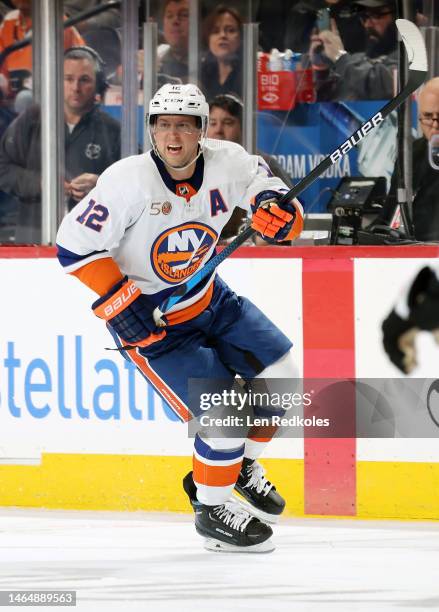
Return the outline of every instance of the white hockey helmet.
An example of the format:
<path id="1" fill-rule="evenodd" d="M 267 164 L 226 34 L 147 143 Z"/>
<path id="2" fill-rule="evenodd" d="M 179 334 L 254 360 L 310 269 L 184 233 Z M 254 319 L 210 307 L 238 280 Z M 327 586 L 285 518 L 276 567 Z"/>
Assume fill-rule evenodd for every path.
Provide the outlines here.
<path id="1" fill-rule="evenodd" d="M 206 136 L 209 116 L 209 106 L 203 94 L 197 86 L 193 84 L 164 84 L 154 95 L 149 104 L 149 112 L 147 117 L 148 129 L 151 142 L 155 153 L 159 155 L 155 144 L 155 140 L 151 129 L 157 116 L 162 115 L 186 115 L 198 117 L 200 120 L 200 126 L 201 131 L 199 143 L 200 147 L 197 157 L 201 154 Z"/>
<path id="2" fill-rule="evenodd" d="M 203 94 L 197 86 L 192 84 L 165 84 L 159 89 L 151 100 L 149 106 L 149 115 L 150 123 L 152 117 L 165 114 L 176 115 L 187 115 L 201 117 L 202 124 L 207 123 L 209 115 L 209 106 Z"/>

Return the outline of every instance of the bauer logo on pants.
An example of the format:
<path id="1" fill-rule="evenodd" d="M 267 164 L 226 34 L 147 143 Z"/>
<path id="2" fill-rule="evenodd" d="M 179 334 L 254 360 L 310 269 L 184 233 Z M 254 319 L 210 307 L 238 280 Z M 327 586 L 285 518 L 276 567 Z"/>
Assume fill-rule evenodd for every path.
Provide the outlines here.
<path id="1" fill-rule="evenodd" d="M 201 223 L 186 223 L 167 230 L 158 236 L 153 245 L 151 252 L 151 264 L 156 274 L 163 280 L 169 283 L 179 283 L 184 281 L 197 271 L 206 255 L 216 243 L 217 233 L 210 227 Z"/>

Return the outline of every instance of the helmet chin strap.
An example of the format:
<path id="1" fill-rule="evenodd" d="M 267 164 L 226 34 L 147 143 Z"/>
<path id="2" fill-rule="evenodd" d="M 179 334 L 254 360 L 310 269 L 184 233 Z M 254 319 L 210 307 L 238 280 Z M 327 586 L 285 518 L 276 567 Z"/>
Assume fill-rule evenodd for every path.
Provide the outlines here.
<path id="1" fill-rule="evenodd" d="M 154 152 L 165 165 L 173 170 L 180 171 L 184 170 L 193 164 L 199 157 L 202 153 L 202 148 L 200 144 L 201 143 L 197 143 L 199 144 L 198 148 L 199 148 L 197 155 L 189 162 L 183 166 L 173 166 L 162 157 L 159 152 L 157 148 L 154 143 L 153 148 Z"/>
<path id="2" fill-rule="evenodd" d="M 198 143 L 198 153 L 191 161 L 186 164 L 182 166 L 173 166 L 163 158 L 158 150 L 154 136 L 152 132 L 151 125 L 148 125 L 148 129 L 150 140 L 152 144 L 153 151 L 157 156 L 165 165 L 173 170 L 177 171 L 181 171 L 186 169 L 190 166 L 199 158 L 203 151 L 204 143 L 206 137 L 207 127 L 207 123 L 206 126 L 202 126 L 201 131 L 201 137 Z"/>

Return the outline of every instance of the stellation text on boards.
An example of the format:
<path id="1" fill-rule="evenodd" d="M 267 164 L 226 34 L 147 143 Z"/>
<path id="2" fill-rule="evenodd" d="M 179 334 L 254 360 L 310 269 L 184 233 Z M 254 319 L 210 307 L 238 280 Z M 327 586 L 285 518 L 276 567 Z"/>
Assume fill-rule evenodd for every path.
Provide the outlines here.
<path id="1" fill-rule="evenodd" d="M 163 416 L 171 421 L 179 420 L 167 405 L 141 377 L 134 364 L 118 356 L 114 359 L 93 359 L 87 345 L 88 340 L 79 335 L 72 338 L 59 335 L 53 337 L 54 345 L 45 347 L 50 356 L 29 355 L 29 347 L 24 358 L 18 342 L 10 341 L 0 344 L 0 410 L 9 412 L 12 417 L 19 418 L 29 415 L 36 419 L 46 419 L 56 415 L 68 420 L 121 420 L 152 421 Z"/>

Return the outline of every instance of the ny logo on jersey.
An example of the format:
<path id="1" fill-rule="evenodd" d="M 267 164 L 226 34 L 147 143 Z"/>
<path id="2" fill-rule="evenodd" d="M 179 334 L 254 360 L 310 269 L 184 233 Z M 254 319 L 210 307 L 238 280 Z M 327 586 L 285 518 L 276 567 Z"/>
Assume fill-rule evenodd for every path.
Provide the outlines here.
<path id="1" fill-rule="evenodd" d="M 211 227 L 201 223 L 186 223 L 165 231 L 156 238 L 151 250 L 151 264 L 157 276 L 166 282 L 173 284 L 182 282 L 193 274 L 201 265 L 205 257 L 216 243 L 218 235 Z"/>

